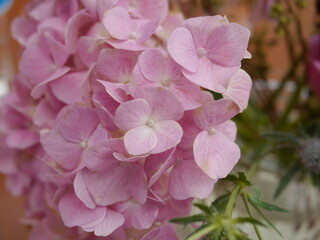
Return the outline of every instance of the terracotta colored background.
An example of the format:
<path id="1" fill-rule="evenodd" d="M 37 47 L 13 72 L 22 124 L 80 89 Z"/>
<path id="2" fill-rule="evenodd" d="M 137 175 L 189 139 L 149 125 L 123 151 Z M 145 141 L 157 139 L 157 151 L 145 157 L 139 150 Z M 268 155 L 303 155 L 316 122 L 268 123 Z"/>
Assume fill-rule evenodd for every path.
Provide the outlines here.
<path id="1" fill-rule="evenodd" d="M 23 202 L 23 198 L 14 198 L 5 190 L 4 177 L 0 175 L 0 240 L 27 240 L 27 229 L 17 222 L 22 216 Z M 20 49 L 17 43 L 10 38 L 9 31 L 9 24 L 15 16 L 21 14 L 24 4 L 28 1 L 24 0 L 16 0 L 9 12 L 4 16 L 0 16 L 0 34 L 1 38 L 0 51 L 0 70 L 4 68 L 3 66 L 9 63 L 12 63 L 12 69 L 7 69 L 12 75 L 17 69 L 18 55 Z M 285 70 L 288 66 L 289 60 L 285 50 L 286 48 L 285 41 L 280 40 L 277 45 L 264 49 L 266 50 L 268 63 L 271 67 L 272 71 L 270 73 L 269 77 L 277 79 L 281 77 Z M 242 4 L 232 9 L 228 8 L 221 9 L 219 14 L 228 16 L 229 19 L 247 26 L 251 27 L 248 18 L 250 10 L 247 6 Z M 312 31 L 312 27 L 314 19 L 314 11 L 313 7 L 314 0 L 308 0 L 309 8 L 302 13 L 303 23 L 306 27 L 303 29 L 305 36 L 309 36 Z M 269 21 L 262 20 L 257 24 L 256 29 L 267 28 L 267 39 L 271 40 L 275 37 L 273 28 L 275 26 Z M 8 55 L 8 57 L 3 57 L 4 53 Z"/>

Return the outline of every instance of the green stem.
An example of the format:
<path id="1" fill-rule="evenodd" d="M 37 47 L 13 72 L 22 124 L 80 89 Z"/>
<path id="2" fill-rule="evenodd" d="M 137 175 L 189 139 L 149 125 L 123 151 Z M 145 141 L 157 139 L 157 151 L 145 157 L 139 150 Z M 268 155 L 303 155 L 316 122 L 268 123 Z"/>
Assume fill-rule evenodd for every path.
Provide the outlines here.
<path id="1" fill-rule="evenodd" d="M 228 217 L 232 217 L 232 213 L 235 202 L 238 195 L 242 187 L 241 185 L 236 185 L 233 189 L 232 191 L 229 199 L 225 210 L 224 215 Z"/>
<path id="2" fill-rule="evenodd" d="M 241 195 L 241 196 L 243 200 L 244 204 L 248 214 L 252 219 L 253 217 L 253 215 L 251 210 L 249 206 L 247 196 L 244 194 Z M 256 234 L 259 240 L 263 240 L 258 228 L 256 224 L 254 223 L 252 223 Z"/>
<path id="3" fill-rule="evenodd" d="M 224 215 L 228 217 L 232 217 L 232 214 L 235 202 L 237 197 L 239 193 L 243 187 L 239 184 L 235 186 L 234 187 L 229 198 L 224 214 Z M 251 166 L 247 173 L 247 177 L 250 178 L 254 173 L 260 164 L 260 160 L 256 160 Z"/>

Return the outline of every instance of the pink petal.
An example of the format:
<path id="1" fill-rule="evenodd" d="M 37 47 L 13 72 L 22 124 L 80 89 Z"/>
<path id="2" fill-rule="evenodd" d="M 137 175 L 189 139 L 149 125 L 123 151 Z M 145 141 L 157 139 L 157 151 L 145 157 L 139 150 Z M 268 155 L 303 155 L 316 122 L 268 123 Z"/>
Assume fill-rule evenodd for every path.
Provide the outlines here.
<path id="1" fill-rule="evenodd" d="M 35 132 L 28 130 L 16 130 L 12 131 L 7 135 L 6 142 L 9 147 L 22 150 L 29 148 L 33 146 L 39 142 L 39 134 Z"/>
<path id="2" fill-rule="evenodd" d="M 160 50 L 156 49 L 146 49 L 140 56 L 138 61 L 140 70 L 144 76 L 144 77 L 153 82 L 160 82 L 164 76 L 166 69 L 164 58 Z"/>
<path id="3" fill-rule="evenodd" d="M 144 0 L 146 1 L 142 1 L 138 2 L 138 7 L 137 5 L 138 10 L 145 18 L 149 18 L 149 19 L 153 18 L 157 18 L 163 20 L 166 16 L 168 12 L 168 1 L 166 0 L 160 0 L 156 1 L 150 0 Z"/>
<path id="4" fill-rule="evenodd" d="M 50 75 L 41 82 L 34 87 L 31 92 L 31 96 L 36 99 L 40 98 L 46 91 L 47 89 L 47 84 L 61 77 L 67 73 L 71 69 L 68 67 L 62 67 L 57 69 Z"/>
<path id="5" fill-rule="evenodd" d="M 144 166 L 145 170 L 147 173 L 149 178 L 149 182 L 148 187 L 150 188 L 161 176 L 167 170 L 174 164 L 172 156 L 175 151 L 175 147 L 159 154 L 153 154 L 148 157 L 145 162 Z"/>
<path id="6" fill-rule="evenodd" d="M 158 209 L 154 202 L 149 200 L 145 203 L 142 205 L 136 203 L 129 200 L 128 201 L 121 203 L 120 203 L 115 206 L 116 210 L 121 212 L 125 217 L 126 219 L 126 223 L 125 227 L 128 228 L 133 227 L 136 229 L 146 229 L 151 227 L 155 220 L 158 214 Z"/>
<path id="7" fill-rule="evenodd" d="M 111 160 L 105 159 L 105 161 L 109 161 L 110 163 L 108 168 L 104 168 L 103 171 L 95 172 L 87 170 L 83 170 L 84 178 L 86 184 L 89 191 L 91 195 L 94 199 L 96 203 L 103 206 L 107 206 L 115 203 L 120 201 L 124 201 L 130 198 L 130 197 L 134 197 L 137 201 L 142 203 L 146 201 L 147 191 L 146 177 L 142 167 L 137 164 L 133 163 L 123 163 L 116 160 Z"/>
<path id="8" fill-rule="evenodd" d="M 104 219 L 97 225 L 93 227 L 89 227 L 83 226 L 82 229 L 89 232 L 94 232 L 95 237 L 96 236 L 100 236 L 105 237 L 111 234 L 112 233 L 121 226 L 123 225 L 124 221 L 125 220 L 123 215 L 109 208 L 107 209 L 107 213 Z"/>
<path id="9" fill-rule="evenodd" d="M 186 150 L 192 148 L 194 140 L 197 135 L 201 130 L 195 123 L 194 118 L 194 111 L 186 111 L 183 117 L 179 122 L 183 129 L 183 135 L 180 143 L 179 144 L 179 148 L 186 149 Z"/>
<path id="10" fill-rule="evenodd" d="M 145 20 L 141 21 L 140 19 L 139 23 L 140 21 L 142 22 L 138 24 L 138 26 L 136 30 L 137 37 L 136 41 L 141 44 L 146 42 L 151 36 L 151 35 L 155 33 L 156 30 L 159 25 L 159 20 L 157 19 L 151 19 L 146 21 Z"/>
<path id="11" fill-rule="evenodd" d="M 59 122 L 58 120 L 57 127 L 61 135 L 67 140 L 71 142 L 77 143 L 81 143 L 83 141 L 87 141 L 96 128 L 99 123 L 99 120 L 96 114 L 94 109 L 88 107 L 76 106 L 70 106 L 65 108 L 63 113 L 60 117 Z"/>
<path id="12" fill-rule="evenodd" d="M 124 40 L 129 39 L 130 34 L 133 30 L 132 21 L 129 14 L 128 13 L 124 8 L 119 7 L 115 7 L 109 10 L 104 14 L 103 23 L 105 27 L 112 37 L 113 37 L 120 40 Z"/>
<path id="13" fill-rule="evenodd" d="M 238 106 L 241 112 L 247 107 L 249 99 L 251 86 L 252 86 L 252 82 L 250 77 L 244 70 L 240 69 L 233 75 L 230 81 L 227 89 L 223 94 L 224 97 L 232 99 Z"/>
<path id="14" fill-rule="evenodd" d="M 97 5 L 97 9 L 99 18 L 102 19 L 104 15 L 105 12 L 110 9 L 116 4 L 118 0 L 98 0 Z"/>
<path id="15" fill-rule="evenodd" d="M 109 170 L 105 168 L 103 172 L 94 172 L 84 169 L 83 171 L 85 182 L 90 193 L 97 205 L 106 206 L 113 204 L 117 202 L 126 200 L 131 197 L 130 189 L 128 188 L 129 182 L 129 177 L 126 170 L 114 161 L 111 162 L 114 164 L 110 164 Z"/>
<path id="16" fill-rule="evenodd" d="M 224 92 L 227 87 L 229 80 L 234 73 L 240 68 L 240 64 L 237 66 L 231 67 L 227 67 L 216 64 L 212 62 L 204 56 L 199 59 L 199 65 L 197 71 L 194 73 L 188 71 L 182 68 L 182 73 L 186 78 L 199 86 L 206 88 L 213 91 L 221 93 Z"/>
<path id="17" fill-rule="evenodd" d="M 239 111 L 238 107 L 234 104 L 232 100 L 228 99 L 220 99 L 218 100 L 212 101 L 205 104 L 201 107 L 195 111 L 194 119 L 196 124 L 202 129 L 204 130 L 208 130 L 230 119 L 236 115 Z"/>
<path id="18" fill-rule="evenodd" d="M 71 227 L 80 226 L 93 223 L 93 222 L 98 223 L 102 221 L 105 217 L 107 213 L 106 208 L 100 207 L 98 207 L 94 209 L 90 209 L 84 206 L 80 200 L 76 197 L 74 193 L 70 192 L 66 192 L 61 198 L 59 202 L 58 207 L 62 219 L 64 223 L 67 227 Z"/>
<path id="19" fill-rule="evenodd" d="M 60 42 L 54 38 L 50 35 L 49 34 L 45 34 L 45 38 L 46 38 L 51 55 L 53 57 L 54 61 L 57 66 L 62 66 L 66 63 L 67 59 L 69 56 L 69 54 L 65 45 L 64 45 Z"/>
<path id="20" fill-rule="evenodd" d="M 65 39 L 66 45 L 70 53 L 75 53 L 77 49 L 77 43 L 81 34 L 81 32 L 82 28 L 86 26 L 86 25 L 94 22 L 95 21 L 93 17 L 87 12 L 86 12 L 85 9 L 81 10 L 75 14 L 70 18 L 66 27 L 65 34 Z"/>
<path id="21" fill-rule="evenodd" d="M 240 62 L 243 58 L 245 54 L 248 44 L 250 33 L 246 28 L 238 24 L 234 23 L 225 24 L 213 30 L 211 34 L 205 47 L 207 51 L 206 56 L 214 62 L 224 66 L 238 66 Z"/>
<path id="22" fill-rule="evenodd" d="M 13 38 L 23 46 L 25 45 L 28 39 L 31 35 L 32 33 L 36 32 L 36 28 L 37 24 L 36 21 L 33 20 L 24 16 L 20 16 L 20 17 L 15 18 L 11 24 L 11 31 Z"/>
<path id="23" fill-rule="evenodd" d="M 21 59 L 19 63 L 19 69 L 23 75 L 25 75 L 29 80 L 32 86 L 34 86 L 45 80 L 47 78 L 53 73 L 52 66 L 52 61 L 48 55 L 47 55 L 38 48 L 32 46 L 27 48 L 22 52 L 22 54 Z"/>
<path id="24" fill-rule="evenodd" d="M 174 227 L 170 224 L 166 224 L 158 228 L 157 228 L 151 231 L 144 236 L 141 240 L 165 240 L 163 239 L 170 240 L 177 240 L 179 239 L 176 234 L 175 231 Z"/>
<path id="25" fill-rule="evenodd" d="M 80 103 L 84 101 L 84 84 L 87 79 L 87 72 L 74 72 L 65 75 L 58 79 L 50 83 L 50 86 L 53 93 L 59 100 L 67 104 L 72 105 L 70 104 Z"/>
<path id="26" fill-rule="evenodd" d="M 187 28 L 190 32 L 194 40 L 196 48 L 203 48 L 208 40 L 209 37 L 212 31 L 219 26 L 221 26 L 223 17 L 219 15 L 214 15 L 216 16 L 201 16 L 199 17 L 186 19 L 181 26 Z"/>
<path id="27" fill-rule="evenodd" d="M 125 40 L 109 39 L 111 40 L 106 40 L 106 42 L 116 49 L 120 49 L 132 51 L 142 51 L 144 50 L 149 47 L 143 44 L 139 43 L 138 43 L 134 40 L 131 39 Z"/>
<path id="28" fill-rule="evenodd" d="M 173 91 L 175 95 L 179 100 L 182 104 L 184 108 L 184 110 L 189 110 L 194 109 L 200 106 L 201 104 L 202 93 L 200 87 L 186 79 L 186 78 L 182 77 L 181 79 L 175 81 L 171 84 L 172 86 L 170 87 Z"/>
<path id="29" fill-rule="evenodd" d="M 128 83 L 130 80 L 132 72 L 138 60 L 138 54 L 135 52 L 123 50 L 115 49 L 104 49 L 100 54 L 95 68 L 100 79 L 109 81 L 117 83 Z"/>
<path id="30" fill-rule="evenodd" d="M 81 159 L 81 154 L 83 150 L 80 145 L 79 143 L 71 143 L 67 141 L 54 129 L 55 130 L 52 130 L 48 133 L 41 136 L 41 142 L 42 146 L 47 154 L 57 163 L 62 167 L 68 170 L 72 170 L 78 167 L 80 163 Z"/>
<path id="31" fill-rule="evenodd" d="M 151 128 L 147 126 L 141 126 L 132 129 L 127 132 L 124 136 L 124 143 L 127 150 L 129 154 L 136 155 L 140 155 L 148 153 L 154 149 L 157 144 L 157 137 L 152 128 Z"/>
<path id="32" fill-rule="evenodd" d="M 176 146 L 181 140 L 183 133 L 183 131 L 181 127 L 177 122 L 170 120 L 163 120 L 165 121 L 160 121 L 155 124 L 154 128 L 153 128 L 157 138 L 157 143 L 154 149 L 152 149 L 151 153 L 156 154 L 156 153 L 160 153 L 165 151 Z"/>
<path id="33" fill-rule="evenodd" d="M 83 36 L 79 38 L 77 46 L 77 51 L 82 62 L 87 68 L 91 68 L 97 61 L 99 54 L 102 50 L 104 46 L 105 45 L 101 45 L 97 47 L 93 50 L 91 49 L 94 44 L 95 44 L 95 40 L 93 38 L 85 36 Z"/>
<path id="34" fill-rule="evenodd" d="M 216 129 L 223 134 L 229 139 L 232 141 L 235 141 L 237 132 L 237 128 L 235 123 L 233 121 L 229 120 L 217 126 L 215 126 L 215 130 Z"/>
<path id="35" fill-rule="evenodd" d="M 150 117 L 150 107 L 147 101 L 143 99 L 135 99 L 130 101 L 122 103 L 117 109 L 115 113 L 114 121 L 117 126 L 121 129 L 124 130 L 128 130 L 136 127 L 143 126 L 147 122 Z"/>
<path id="36" fill-rule="evenodd" d="M 181 27 L 174 30 L 169 37 L 167 46 L 170 56 L 180 65 L 186 69 L 191 72 L 196 72 L 198 68 L 198 57 L 197 52 L 193 38 L 190 32 L 185 28 L 181 28 Z"/>
<path id="37" fill-rule="evenodd" d="M 87 208 L 94 209 L 96 206 L 96 204 L 89 191 L 85 183 L 82 171 L 79 171 L 76 176 L 74 180 L 74 188 L 76 196 L 78 197 Z"/>
<path id="38" fill-rule="evenodd" d="M 54 2 L 50 1 L 46 0 L 48 1 L 43 1 L 39 4 L 34 7 L 30 12 L 29 15 L 36 20 L 40 22 L 53 15 L 54 13 Z"/>
<path id="39" fill-rule="evenodd" d="M 196 164 L 193 159 L 189 160 L 182 160 L 181 162 L 177 162 L 171 172 L 169 182 L 169 192 L 172 197 L 178 200 L 184 200 L 192 197 L 196 198 L 205 199 L 212 193 L 213 187 L 216 180 L 210 179 Z"/>
<path id="40" fill-rule="evenodd" d="M 153 87 L 146 87 L 144 88 L 140 87 L 135 90 L 133 94 L 135 98 L 142 98 L 146 100 L 149 104 L 151 108 L 151 118 L 156 121 L 167 120 L 178 120 L 182 117 L 184 110 L 182 105 L 179 101 L 170 90 L 161 87 L 157 88 Z"/>
<path id="41" fill-rule="evenodd" d="M 90 145 L 88 149 L 87 150 L 85 158 L 87 159 L 86 164 L 87 162 L 87 168 L 88 168 L 93 171 L 100 171 L 103 169 L 109 169 L 110 167 L 110 163 L 113 167 L 114 163 L 113 161 L 106 161 L 106 159 L 114 159 L 113 154 L 113 153 L 118 151 L 122 146 L 123 145 L 123 141 L 122 139 L 114 138 L 110 138 L 98 143 L 94 145 Z"/>
<path id="42" fill-rule="evenodd" d="M 130 100 L 128 92 L 129 92 L 127 84 L 119 83 L 107 82 L 109 81 L 96 80 L 100 83 L 105 87 L 105 91 L 116 101 L 119 103 L 121 103 L 126 102 Z"/>
<path id="43" fill-rule="evenodd" d="M 85 0 L 80 0 L 80 1 L 83 5 L 92 15 L 96 17 L 97 13 L 97 1 Z"/>
<path id="44" fill-rule="evenodd" d="M 41 126 L 51 127 L 54 123 L 55 118 L 58 113 L 60 109 L 60 107 L 55 105 L 54 106 L 45 98 L 44 98 L 39 101 L 37 106 L 36 106 L 33 120 L 36 125 L 43 127 Z"/>
<path id="45" fill-rule="evenodd" d="M 211 179 L 215 179 L 222 178 L 226 177 L 231 171 L 240 158 L 240 151 L 238 146 L 218 131 L 214 134 L 209 134 L 208 131 L 203 131 L 196 137 L 193 148 L 196 163 Z"/>

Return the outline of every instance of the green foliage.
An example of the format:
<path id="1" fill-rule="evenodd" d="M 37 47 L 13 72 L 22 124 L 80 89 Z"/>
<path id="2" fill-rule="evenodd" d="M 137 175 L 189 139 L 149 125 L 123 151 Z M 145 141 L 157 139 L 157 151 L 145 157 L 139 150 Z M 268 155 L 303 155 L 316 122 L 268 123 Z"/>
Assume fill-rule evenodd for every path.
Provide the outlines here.
<path id="1" fill-rule="evenodd" d="M 301 168 L 301 164 L 298 162 L 293 165 L 293 166 L 289 168 L 282 178 L 281 178 L 274 195 L 274 198 L 278 198 L 283 191 L 288 185 L 293 178 L 299 171 Z"/>
<path id="2" fill-rule="evenodd" d="M 223 180 L 230 182 L 234 185 L 232 192 L 223 194 L 217 198 L 208 206 L 202 203 L 195 203 L 194 206 L 200 210 L 200 213 L 192 216 L 172 219 L 170 222 L 186 225 L 193 223 L 201 224 L 201 226 L 189 235 L 186 240 L 197 240 L 202 237 L 206 240 L 251 240 L 238 226 L 242 224 L 252 224 L 254 227 L 259 239 L 261 239 L 257 226 L 264 227 L 268 226 L 272 228 L 281 235 L 281 234 L 275 227 L 263 214 L 261 210 L 275 211 L 282 212 L 287 212 L 287 210 L 263 201 L 261 192 L 251 183 L 245 173 L 240 172 L 235 175 L 229 175 Z M 233 208 L 238 196 L 240 196 L 252 205 L 260 217 L 264 222 L 254 217 L 247 204 L 246 206 L 248 216 L 242 216 L 234 218 L 232 216 L 232 208 Z M 255 194 L 250 193 L 251 188 L 255 190 Z"/>

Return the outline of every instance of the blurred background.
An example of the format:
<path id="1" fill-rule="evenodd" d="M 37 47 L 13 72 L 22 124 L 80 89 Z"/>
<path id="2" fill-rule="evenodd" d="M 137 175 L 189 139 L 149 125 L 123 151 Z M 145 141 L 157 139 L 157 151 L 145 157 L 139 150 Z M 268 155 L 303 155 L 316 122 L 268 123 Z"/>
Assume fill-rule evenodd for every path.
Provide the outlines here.
<path id="1" fill-rule="evenodd" d="M 308 0 L 304 1 L 294 0 L 177 0 L 171 2 L 171 9 L 181 9 L 187 18 L 192 17 L 218 14 L 227 16 L 230 22 L 236 22 L 250 28 L 252 35 L 249 50 L 252 55 L 252 59 L 243 61 L 244 67 L 254 79 L 251 102 L 253 107 L 258 107 L 261 112 L 249 107 L 247 111 L 238 120 L 239 140 L 245 155 L 246 149 L 255 139 L 260 145 L 264 143 L 259 136 L 261 130 L 276 129 L 286 131 L 292 131 L 297 125 L 295 121 L 300 108 L 307 109 L 315 115 L 319 113 L 319 98 L 315 98 L 305 84 L 299 89 L 297 101 L 288 114 L 286 111 L 295 91 L 299 86 L 295 77 L 307 70 L 301 65 L 293 65 L 294 58 L 292 50 L 299 52 L 303 46 L 298 44 L 299 38 L 306 42 L 317 30 L 318 19 L 316 9 L 317 0 Z M 297 179 L 291 183 L 276 202 L 280 205 L 292 211 L 288 214 L 270 214 L 269 217 L 284 235 L 284 239 L 293 240 L 320 240 L 319 215 L 320 204 L 319 192 L 313 186 Z M 16 0 L 4 7 L 7 1 L 0 0 L 2 9 L 0 17 L 0 95 L 4 94 L 9 90 L 8 83 L 18 69 L 19 54 L 21 50 L 17 42 L 10 37 L 10 24 L 15 17 L 22 14 L 27 0 Z M 23 198 L 11 196 L 6 190 L 4 176 L 0 175 L 0 240 L 26 240 L 28 229 L 20 223 L 23 217 Z M 261 162 L 261 171 L 255 177 L 255 182 L 261 189 L 266 200 L 272 201 L 273 194 L 280 177 L 290 164 L 286 165 L 286 161 L 279 157 L 281 153 L 276 156 L 269 157 L 266 161 Z M 264 239 L 270 240 L 282 239 L 270 229 L 263 229 Z M 248 125 L 244 125 L 244 121 L 255 121 L 250 111 L 255 111 L 259 118 L 256 122 L 256 128 L 252 130 Z M 278 2 L 287 6 L 285 11 L 293 11 L 290 13 L 283 12 L 276 7 Z M 281 93 L 277 95 L 277 100 L 269 104 L 270 98 L 281 87 Z M 282 120 L 278 123 L 278 116 L 282 116 Z M 291 71 L 295 73 L 286 77 Z M 246 167 L 240 164 L 239 169 Z M 305 119 L 311 118 L 306 114 Z M 253 230 L 248 228 L 248 232 Z"/>

